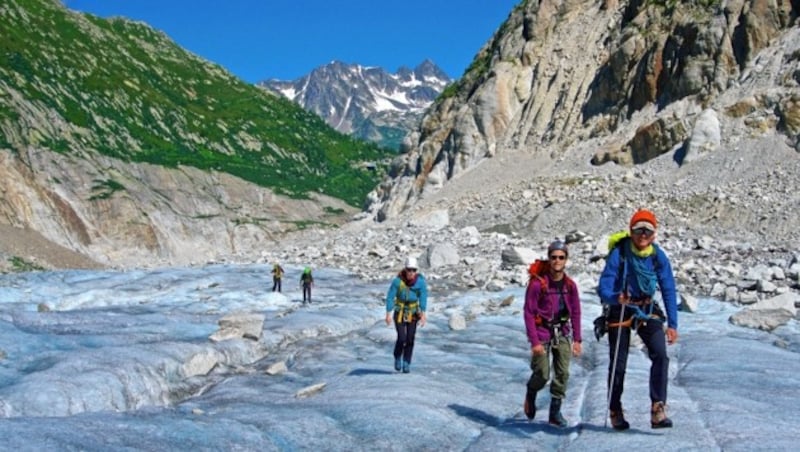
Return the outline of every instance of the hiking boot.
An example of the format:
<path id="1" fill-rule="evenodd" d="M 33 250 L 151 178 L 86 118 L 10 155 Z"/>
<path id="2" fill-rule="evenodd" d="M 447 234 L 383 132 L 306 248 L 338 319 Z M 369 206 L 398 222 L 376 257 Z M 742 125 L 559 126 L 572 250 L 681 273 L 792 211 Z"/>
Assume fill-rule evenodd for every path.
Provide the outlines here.
<path id="1" fill-rule="evenodd" d="M 568 426 L 568 422 L 561 414 L 560 410 L 562 399 L 556 398 L 552 398 L 549 411 L 549 424 L 564 428 Z"/>
<path id="2" fill-rule="evenodd" d="M 395 358 L 395 365 L 394 367 L 396 371 L 401 371 L 402 367 L 402 359 L 400 358 Z"/>
<path id="3" fill-rule="evenodd" d="M 614 429 L 619 431 L 626 430 L 630 428 L 630 424 L 625 420 L 624 415 L 621 409 L 618 411 L 610 411 L 610 415 L 611 425 Z"/>
<path id="4" fill-rule="evenodd" d="M 664 402 L 653 402 L 651 410 L 651 427 L 655 429 L 660 428 L 671 428 L 673 425 L 672 421 L 667 417 Z"/>
<path id="5" fill-rule="evenodd" d="M 403 361 L 402 366 L 402 372 L 405 373 L 409 373 L 410 371 L 410 362 L 406 361 Z"/>
<path id="6" fill-rule="evenodd" d="M 536 411 L 536 405 L 535 407 L 536 399 L 536 392 L 532 392 L 528 390 L 526 393 L 524 404 L 524 412 L 527 418 L 530 420 L 534 419 Z"/>

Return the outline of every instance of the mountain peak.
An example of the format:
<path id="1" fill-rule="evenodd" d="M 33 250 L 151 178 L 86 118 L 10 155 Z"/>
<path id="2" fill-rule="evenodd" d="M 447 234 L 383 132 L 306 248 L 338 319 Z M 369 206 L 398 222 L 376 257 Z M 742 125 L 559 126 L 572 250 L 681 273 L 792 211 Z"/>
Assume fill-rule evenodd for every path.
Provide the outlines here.
<path id="1" fill-rule="evenodd" d="M 409 66 L 400 66 L 394 75 L 380 67 L 346 63 L 336 60 L 314 69 L 307 75 L 293 81 L 268 80 L 257 83 L 258 85 L 275 91 L 322 117 L 330 125 L 341 132 L 379 143 L 386 147 L 398 149 L 402 139 L 415 125 L 422 113 L 450 82 L 450 77 L 430 60 L 426 59 L 412 70 Z"/>
<path id="2" fill-rule="evenodd" d="M 416 67 L 414 71 L 417 73 L 422 73 L 428 75 L 433 75 L 442 78 L 449 78 L 443 70 L 436 65 L 431 59 L 426 59 Z"/>

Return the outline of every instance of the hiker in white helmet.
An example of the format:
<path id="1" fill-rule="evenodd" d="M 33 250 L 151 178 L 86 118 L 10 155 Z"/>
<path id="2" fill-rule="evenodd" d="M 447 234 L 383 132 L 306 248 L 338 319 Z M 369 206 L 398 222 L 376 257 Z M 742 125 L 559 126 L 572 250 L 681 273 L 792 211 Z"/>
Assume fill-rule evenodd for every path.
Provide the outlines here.
<path id="1" fill-rule="evenodd" d="M 386 296 L 386 314 L 385 321 L 389 326 L 394 318 L 397 334 L 397 338 L 394 350 L 395 370 L 409 374 L 417 325 L 424 326 L 426 322 L 427 292 L 427 286 L 424 276 L 418 272 L 418 263 L 415 257 L 411 256 L 406 259 L 404 267 L 392 281 Z"/>

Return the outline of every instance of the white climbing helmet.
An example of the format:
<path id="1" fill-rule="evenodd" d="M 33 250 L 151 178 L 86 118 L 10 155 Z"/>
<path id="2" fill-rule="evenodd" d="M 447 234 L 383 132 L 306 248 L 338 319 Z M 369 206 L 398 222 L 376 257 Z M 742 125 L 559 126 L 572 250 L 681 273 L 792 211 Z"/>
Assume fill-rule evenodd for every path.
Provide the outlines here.
<path id="1" fill-rule="evenodd" d="M 412 256 L 408 256 L 405 262 L 405 267 L 403 268 L 412 269 L 418 269 L 418 265 L 417 258 Z"/>

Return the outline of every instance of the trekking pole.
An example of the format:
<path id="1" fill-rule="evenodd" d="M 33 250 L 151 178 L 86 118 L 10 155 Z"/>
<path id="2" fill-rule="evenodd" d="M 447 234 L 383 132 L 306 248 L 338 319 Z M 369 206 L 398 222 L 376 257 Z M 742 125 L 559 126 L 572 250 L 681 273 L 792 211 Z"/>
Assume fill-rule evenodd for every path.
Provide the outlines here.
<path id="1" fill-rule="evenodd" d="M 624 316 L 625 306 L 620 304 L 620 318 L 617 325 L 617 329 L 618 329 L 616 341 L 614 354 L 612 362 L 612 369 L 610 381 L 608 382 L 607 389 L 607 402 L 606 406 L 608 411 L 610 411 L 610 401 L 612 390 L 613 383 L 614 383 L 620 344 L 621 332 L 622 328 L 622 324 Z M 603 416 L 605 417 L 604 424 L 604 428 L 607 428 L 608 416 Z"/>

